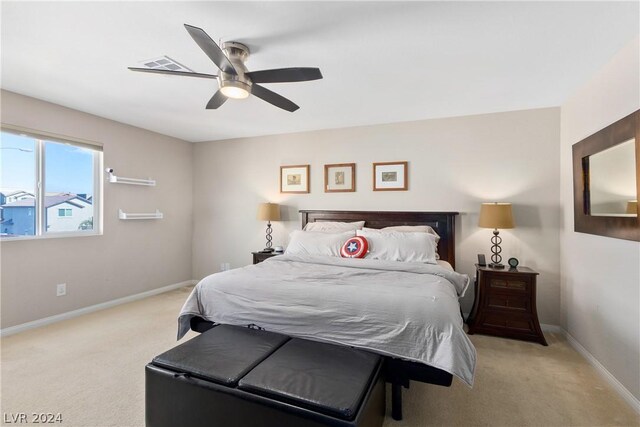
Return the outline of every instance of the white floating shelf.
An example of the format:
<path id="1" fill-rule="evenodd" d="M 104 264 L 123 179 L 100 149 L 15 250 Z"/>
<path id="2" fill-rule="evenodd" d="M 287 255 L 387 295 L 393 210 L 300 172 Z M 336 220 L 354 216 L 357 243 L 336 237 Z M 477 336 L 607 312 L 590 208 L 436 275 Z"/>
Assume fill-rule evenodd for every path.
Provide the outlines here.
<path id="1" fill-rule="evenodd" d="M 163 214 L 158 210 L 154 213 L 126 213 L 119 209 L 119 213 L 118 215 L 119 219 L 124 220 L 144 220 L 163 219 Z"/>
<path id="2" fill-rule="evenodd" d="M 109 176 L 109 182 L 112 183 L 128 184 L 133 185 L 152 186 L 156 186 L 156 181 L 152 179 L 142 179 L 121 177 L 113 175 L 113 168 L 107 168 L 106 171 Z"/>

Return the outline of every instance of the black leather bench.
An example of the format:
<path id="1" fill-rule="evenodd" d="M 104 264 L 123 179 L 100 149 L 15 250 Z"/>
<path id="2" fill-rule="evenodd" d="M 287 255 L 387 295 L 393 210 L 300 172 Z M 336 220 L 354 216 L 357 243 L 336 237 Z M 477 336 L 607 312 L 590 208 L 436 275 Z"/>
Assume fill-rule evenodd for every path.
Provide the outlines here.
<path id="1" fill-rule="evenodd" d="M 391 398 L 392 418 L 395 420 L 402 420 L 402 387 L 409 389 L 410 381 L 417 381 L 430 384 L 448 387 L 451 386 L 453 378 L 452 374 L 431 366 L 419 363 L 391 357 L 384 357 L 384 375 L 386 382 L 391 383 Z M 190 326 L 193 331 L 199 333 L 203 333 L 215 327 L 214 323 L 197 316 L 193 316 L 190 321 Z"/>
<path id="2" fill-rule="evenodd" d="M 151 427 L 184 426 L 300 427 L 323 426 L 350 427 L 373 427 L 382 425 L 385 409 L 385 389 L 382 374 L 382 358 L 372 353 L 341 346 L 298 339 L 264 331 L 225 325 L 220 325 L 156 357 L 146 368 L 146 425 Z"/>

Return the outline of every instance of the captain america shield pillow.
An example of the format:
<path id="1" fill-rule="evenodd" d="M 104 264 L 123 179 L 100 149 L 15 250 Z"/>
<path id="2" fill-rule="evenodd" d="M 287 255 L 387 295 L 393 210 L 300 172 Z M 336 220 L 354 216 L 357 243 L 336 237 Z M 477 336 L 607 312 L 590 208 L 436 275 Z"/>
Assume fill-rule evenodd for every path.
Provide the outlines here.
<path id="1" fill-rule="evenodd" d="M 340 253 L 342 257 L 349 258 L 364 258 L 368 251 L 368 240 L 364 237 L 359 236 L 348 239 L 341 248 Z"/>

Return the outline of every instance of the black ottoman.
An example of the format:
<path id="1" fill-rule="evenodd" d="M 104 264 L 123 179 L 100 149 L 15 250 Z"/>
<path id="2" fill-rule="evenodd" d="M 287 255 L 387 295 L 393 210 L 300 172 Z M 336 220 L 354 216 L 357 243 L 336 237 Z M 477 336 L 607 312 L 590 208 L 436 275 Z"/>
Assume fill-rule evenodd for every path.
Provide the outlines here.
<path id="1" fill-rule="evenodd" d="M 155 358 L 146 368 L 146 425 L 153 427 L 175 426 L 266 427 L 314 427 L 325 426 L 348 427 L 377 427 L 382 425 L 385 408 L 385 388 L 381 373 L 381 358 L 376 355 L 345 347 L 289 338 L 278 334 L 244 328 L 223 325 L 215 328 Z"/>

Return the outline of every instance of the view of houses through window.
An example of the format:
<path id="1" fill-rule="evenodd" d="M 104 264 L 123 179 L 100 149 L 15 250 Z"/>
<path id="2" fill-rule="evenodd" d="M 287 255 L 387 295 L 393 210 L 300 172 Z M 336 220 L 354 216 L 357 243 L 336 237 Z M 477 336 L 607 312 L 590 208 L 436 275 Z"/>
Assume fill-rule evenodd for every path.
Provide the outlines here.
<path id="1" fill-rule="evenodd" d="M 5 238 L 86 231 L 94 230 L 94 191 L 97 173 L 94 158 L 99 152 L 83 146 L 51 141 L 27 135 L 7 132 L 1 132 L 0 151 L 0 237 Z M 43 191 L 39 194 L 38 187 L 42 186 Z M 38 221 L 39 212 L 42 216 L 42 220 Z"/>

